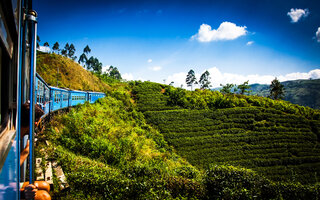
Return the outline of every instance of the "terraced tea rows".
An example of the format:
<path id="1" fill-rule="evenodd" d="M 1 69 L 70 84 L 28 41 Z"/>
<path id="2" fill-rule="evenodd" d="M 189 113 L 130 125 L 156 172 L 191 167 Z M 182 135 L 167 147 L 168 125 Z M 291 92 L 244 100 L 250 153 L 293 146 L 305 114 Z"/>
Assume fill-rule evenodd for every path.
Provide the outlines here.
<path id="1" fill-rule="evenodd" d="M 320 125 L 319 121 L 311 120 L 291 114 L 286 114 L 282 112 L 272 109 L 253 107 L 245 108 L 234 108 L 214 110 L 183 110 L 157 111 L 148 111 L 144 113 L 148 122 L 157 126 L 164 135 L 169 144 L 174 146 L 178 153 L 194 165 L 205 168 L 210 164 L 227 164 L 236 165 L 252 169 L 274 180 L 298 181 L 306 183 L 312 183 L 320 179 L 320 149 L 319 141 L 320 137 L 319 132 Z"/>
<path id="2" fill-rule="evenodd" d="M 132 93 L 138 107 L 144 114 L 148 122 L 156 126 L 165 137 L 168 143 L 174 147 L 178 153 L 194 165 L 203 168 L 213 164 L 228 164 L 252 169 L 273 180 L 280 181 L 296 181 L 304 183 L 314 183 L 320 180 L 320 151 L 319 147 L 320 137 L 320 111 L 296 105 L 283 101 L 275 101 L 267 98 L 239 95 L 223 95 L 218 92 L 212 92 L 207 90 L 187 91 L 177 88 L 150 82 L 135 82 Z"/>
<path id="3" fill-rule="evenodd" d="M 140 111 L 145 112 L 143 111 L 158 110 L 170 110 L 178 108 L 179 107 L 168 106 L 167 104 L 168 96 L 163 95 L 164 90 L 164 86 L 161 86 L 163 85 L 157 83 L 147 82 L 142 83 L 136 82 L 137 85 L 138 83 L 138 88 L 137 86 L 133 88 L 132 93 Z"/>

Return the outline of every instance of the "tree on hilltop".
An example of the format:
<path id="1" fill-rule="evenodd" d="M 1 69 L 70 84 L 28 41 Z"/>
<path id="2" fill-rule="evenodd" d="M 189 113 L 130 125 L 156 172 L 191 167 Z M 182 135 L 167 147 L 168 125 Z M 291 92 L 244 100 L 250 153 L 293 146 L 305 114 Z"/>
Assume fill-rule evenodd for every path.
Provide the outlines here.
<path id="1" fill-rule="evenodd" d="M 210 76 L 209 78 L 210 74 L 207 70 L 201 75 L 199 82 L 200 84 L 200 89 L 209 89 L 210 86 L 211 88 Z"/>
<path id="2" fill-rule="evenodd" d="M 69 44 L 67 43 L 64 48 L 64 49 L 61 50 L 61 54 L 66 57 L 68 56 L 69 46 Z"/>
<path id="3" fill-rule="evenodd" d="M 52 50 L 57 52 L 58 54 L 60 50 L 59 47 L 59 43 L 57 42 L 55 42 L 53 46 Z"/>
<path id="4" fill-rule="evenodd" d="M 102 70 L 102 63 L 98 60 L 99 59 L 92 56 L 88 59 L 87 58 L 86 65 L 87 69 L 97 73 L 100 74 L 101 74 Z"/>
<path id="5" fill-rule="evenodd" d="M 88 45 L 84 48 L 83 53 L 87 55 L 91 52 L 91 51 L 90 47 Z"/>
<path id="6" fill-rule="evenodd" d="M 109 68 L 108 73 L 110 77 L 115 79 L 120 80 L 122 79 L 121 75 L 118 69 L 116 68 L 118 67 L 113 67 L 112 64 Z"/>
<path id="7" fill-rule="evenodd" d="M 191 85 L 191 89 L 192 91 L 192 86 L 193 84 L 197 84 L 196 78 L 195 76 L 195 72 L 191 69 L 188 73 L 186 79 L 186 83 L 189 88 Z"/>
<path id="8" fill-rule="evenodd" d="M 79 58 L 78 62 L 80 65 L 80 63 L 84 64 L 84 68 L 85 66 L 85 65 L 88 59 L 87 58 L 86 54 L 84 53 L 82 53 Z"/>
<path id="9" fill-rule="evenodd" d="M 279 79 L 278 81 L 276 77 L 271 83 L 270 88 L 270 93 L 268 97 L 275 100 L 282 99 L 284 98 L 284 87 L 279 81 Z"/>
<path id="10" fill-rule="evenodd" d="M 244 83 L 240 85 L 239 84 L 237 88 L 240 90 L 240 94 L 244 95 L 242 94 L 246 93 L 250 93 L 251 91 L 247 89 L 250 89 L 252 87 L 248 85 L 249 80 L 245 82 Z"/>
<path id="11" fill-rule="evenodd" d="M 67 54 L 69 58 L 70 58 L 74 60 L 76 59 L 76 56 L 74 56 L 76 50 L 74 45 L 72 44 L 71 44 L 68 49 L 68 54 Z"/>

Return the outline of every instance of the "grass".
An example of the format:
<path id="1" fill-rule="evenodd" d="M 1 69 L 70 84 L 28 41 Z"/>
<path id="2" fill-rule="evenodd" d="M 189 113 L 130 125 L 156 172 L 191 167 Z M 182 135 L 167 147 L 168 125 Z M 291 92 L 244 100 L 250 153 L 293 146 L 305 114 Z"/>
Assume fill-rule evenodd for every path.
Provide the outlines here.
<path id="1" fill-rule="evenodd" d="M 93 91 L 106 92 L 111 89 L 108 85 L 100 80 L 94 75 L 90 72 L 86 71 L 84 68 L 74 61 L 63 56 L 52 53 L 50 54 L 38 52 L 37 55 L 37 72 L 49 85 L 53 86 L 57 86 L 63 88 L 67 88 L 75 90 L 82 90 Z M 57 78 L 58 80 L 58 86 L 57 83 Z M 59 68 L 59 73 L 57 72 Z"/>

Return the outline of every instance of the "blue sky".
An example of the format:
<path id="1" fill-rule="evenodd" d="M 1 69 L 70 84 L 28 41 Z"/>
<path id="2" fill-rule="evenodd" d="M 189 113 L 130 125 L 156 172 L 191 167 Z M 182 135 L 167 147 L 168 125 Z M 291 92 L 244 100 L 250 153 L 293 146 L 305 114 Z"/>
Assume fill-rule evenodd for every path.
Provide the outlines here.
<path id="1" fill-rule="evenodd" d="M 67 42 L 75 44 L 77 57 L 81 54 L 84 47 L 88 44 L 92 50 L 91 54 L 99 59 L 106 66 L 112 65 L 118 67 L 124 78 L 138 80 L 149 80 L 162 83 L 174 81 L 176 86 L 184 85 L 187 72 L 192 68 L 199 77 L 205 70 L 209 70 L 213 87 L 228 83 L 242 83 L 247 80 L 251 83 L 270 83 L 273 78 L 278 77 L 281 81 L 302 78 L 320 78 L 320 0 L 294 0 L 290 1 L 280 0 L 234 0 L 224 1 L 220 0 L 208 1 L 165 1 L 113 1 L 93 0 L 89 1 L 79 0 L 48 0 L 44 1 L 34 0 L 34 8 L 38 13 L 38 34 L 41 40 L 41 44 L 48 41 L 51 47 L 58 40 L 61 49 Z"/>

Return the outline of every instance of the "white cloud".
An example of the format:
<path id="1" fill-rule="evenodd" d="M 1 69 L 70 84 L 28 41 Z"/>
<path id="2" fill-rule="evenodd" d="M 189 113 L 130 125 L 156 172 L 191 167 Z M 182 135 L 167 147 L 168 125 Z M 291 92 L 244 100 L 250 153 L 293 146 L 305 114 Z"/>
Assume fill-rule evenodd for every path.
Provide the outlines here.
<path id="1" fill-rule="evenodd" d="M 133 80 L 133 75 L 130 73 L 125 73 L 122 75 L 122 79 L 129 80 Z"/>
<path id="2" fill-rule="evenodd" d="M 248 41 L 246 45 L 248 46 L 251 46 L 254 42 L 255 41 L 249 41 L 249 43 Z"/>
<path id="3" fill-rule="evenodd" d="M 315 69 L 313 70 L 312 70 L 306 73 L 303 73 L 299 72 L 287 74 L 283 76 L 279 76 L 279 80 L 282 81 L 292 80 L 303 79 L 319 79 L 320 77 L 320 69 Z"/>
<path id="4" fill-rule="evenodd" d="M 192 36 L 191 39 L 196 39 L 201 42 L 207 42 L 223 40 L 232 40 L 236 39 L 241 36 L 243 36 L 247 34 L 246 26 L 237 26 L 236 24 L 229 22 L 225 22 L 221 23 L 218 29 L 212 29 L 210 25 L 204 24 L 201 25 L 199 29 L 198 33 Z"/>
<path id="5" fill-rule="evenodd" d="M 147 62 L 150 63 L 152 62 L 152 59 L 148 59 Z"/>
<path id="6" fill-rule="evenodd" d="M 291 18 L 291 22 L 294 23 L 298 22 L 302 17 L 306 17 L 310 14 L 309 13 L 308 9 L 297 9 L 297 8 L 295 9 L 291 8 L 290 12 L 287 13 L 287 15 Z"/>
<path id="7" fill-rule="evenodd" d="M 170 84 L 173 80 L 174 83 L 174 86 L 179 87 L 182 85 L 180 84 L 185 85 L 187 84 L 185 82 L 187 74 L 188 73 L 182 72 L 178 73 L 176 73 L 172 75 L 168 76 L 168 78 L 166 80 L 166 84 Z"/>
<path id="8" fill-rule="evenodd" d="M 102 73 L 107 72 L 109 68 L 111 65 L 107 65 L 103 67 L 102 68 Z"/>
<path id="9" fill-rule="evenodd" d="M 159 71 L 163 68 L 160 66 L 155 66 L 148 69 L 151 69 L 149 70 L 155 71 Z"/>
<path id="10" fill-rule="evenodd" d="M 224 85 L 228 83 L 232 83 L 238 85 L 243 83 L 248 80 L 249 80 L 249 84 L 259 83 L 260 84 L 270 84 L 271 82 L 275 77 L 275 75 L 262 75 L 256 74 L 242 75 L 230 73 L 224 73 L 220 71 L 217 67 L 215 67 L 208 69 L 208 70 L 210 74 L 211 80 L 212 89 L 213 88 L 219 87 L 221 83 L 222 84 Z M 319 79 L 320 77 L 320 69 L 315 69 L 308 72 L 304 73 L 299 72 L 286 74 L 285 75 L 277 76 L 278 80 L 282 81 L 302 79 Z M 181 72 L 180 73 L 176 73 L 170 76 L 166 79 L 166 84 L 169 84 L 173 80 L 176 87 L 180 87 L 182 83 L 186 89 L 187 87 L 185 81 L 187 73 Z M 197 80 L 199 80 L 200 74 L 196 74 Z M 200 87 L 196 85 L 192 87 L 194 88 L 192 89 Z"/>
<path id="11" fill-rule="evenodd" d="M 42 52 L 49 53 L 51 51 L 50 47 L 45 46 L 41 46 L 37 49 Z"/>
<path id="12" fill-rule="evenodd" d="M 320 27 L 318 27 L 318 29 L 316 33 L 316 36 L 317 42 L 320 42 Z"/>

